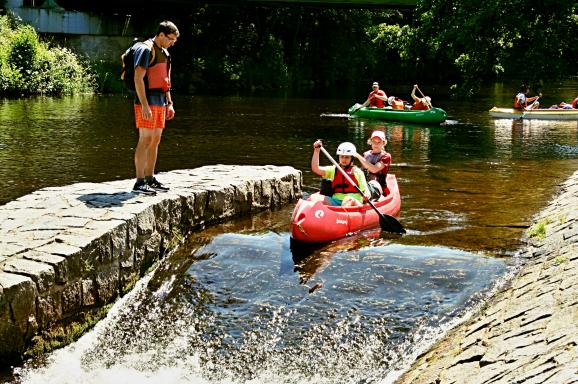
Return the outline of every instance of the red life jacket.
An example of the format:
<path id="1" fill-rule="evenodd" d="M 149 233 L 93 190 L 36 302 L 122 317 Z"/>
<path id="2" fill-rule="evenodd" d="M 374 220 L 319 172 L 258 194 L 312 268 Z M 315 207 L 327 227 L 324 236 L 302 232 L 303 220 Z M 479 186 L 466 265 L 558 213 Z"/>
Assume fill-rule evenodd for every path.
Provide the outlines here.
<path id="1" fill-rule="evenodd" d="M 340 171 L 336 169 L 335 172 L 336 172 L 332 181 L 332 185 L 333 193 L 359 193 L 359 191 L 352 185 L 348 182 Z M 356 178 L 354 174 L 354 166 L 350 166 L 346 168 L 342 168 L 345 172 L 351 179 L 353 181 L 359 186 L 359 182 Z"/>
<path id="2" fill-rule="evenodd" d="M 171 86 L 170 73 L 170 64 L 171 66 L 170 56 L 167 50 L 159 47 L 154 43 L 152 49 L 156 50 L 154 63 L 146 68 L 146 75 L 148 84 L 147 89 L 151 91 L 158 91 L 166 93 L 166 92 L 170 91 Z"/>
<path id="3" fill-rule="evenodd" d="M 428 110 L 429 108 L 427 104 L 423 102 L 421 98 L 419 100 L 415 102 L 411 108 L 411 110 Z"/>
<path id="4" fill-rule="evenodd" d="M 513 104 L 514 109 L 524 109 L 527 105 L 527 99 L 524 94 L 519 93 L 515 96 L 514 101 L 514 106 Z M 520 101 L 523 100 L 523 102 Z"/>
<path id="5" fill-rule="evenodd" d="M 396 98 L 392 100 L 392 104 L 391 105 L 393 110 L 403 110 L 404 108 L 404 104 L 403 100 L 399 99 L 400 98 Z"/>
<path id="6" fill-rule="evenodd" d="M 385 106 L 384 101 L 376 97 L 373 97 L 370 101 L 370 105 L 371 107 L 384 108 Z M 376 92 L 372 91 L 371 93 L 370 91 L 368 98 L 372 96 L 374 94 L 385 97 L 386 95 L 384 91 L 383 90 L 379 90 Z"/>
<path id="7" fill-rule="evenodd" d="M 572 104 L 572 108 L 576 109 L 577 107 L 578 109 L 578 97 L 574 99 L 571 104 Z"/>

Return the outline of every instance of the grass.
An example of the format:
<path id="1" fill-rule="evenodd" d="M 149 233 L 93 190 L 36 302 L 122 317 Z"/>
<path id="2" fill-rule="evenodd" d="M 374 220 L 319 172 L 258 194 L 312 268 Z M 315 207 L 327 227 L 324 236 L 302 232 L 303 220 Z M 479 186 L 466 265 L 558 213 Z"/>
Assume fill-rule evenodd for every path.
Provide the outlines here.
<path id="1" fill-rule="evenodd" d="M 546 227 L 549 223 L 550 225 L 550 219 L 546 218 L 539 221 L 530 227 L 528 233 L 530 237 L 535 238 L 542 240 L 546 237 Z"/>

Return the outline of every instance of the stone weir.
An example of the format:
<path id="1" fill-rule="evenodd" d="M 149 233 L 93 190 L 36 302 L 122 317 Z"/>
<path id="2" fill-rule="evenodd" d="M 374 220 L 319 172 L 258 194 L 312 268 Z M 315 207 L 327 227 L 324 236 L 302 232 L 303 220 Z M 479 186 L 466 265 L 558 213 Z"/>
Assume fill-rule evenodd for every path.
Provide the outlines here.
<path id="1" fill-rule="evenodd" d="M 412 368 L 396 382 L 407 384 L 459 384 L 520 383 L 553 384 L 578 383 L 578 171 L 562 185 L 560 195 L 535 218 L 535 222 L 528 232 L 528 246 L 520 252 L 520 257 L 526 261 L 509 286 L 497 294 L 479 314 L 466 323 L 453 330 L 440 342 L 417 360 Z"/>
<path id="2" fill-rule="evenodd" d="M 0 360 L 8 361 L 17 360 L 40 344 L 46 349 L 46 340 L 55 334 L 67 343 L 70 324 L 77 324 L 76 329 L 118 296 L 128 291 L 152 264 L 176 247 L 190 231 L 236 216 L 273 208 L 292 202 L 301 194 L 302 174 L 292 167 L 215 165 L 189 170 L 179 170 L 161 174 L 158 178 L 171 187 L 170 192 L 151 196 L 135 195 L 129 191 L 133 181 L 125 180 L 101 183 L 81 183 L 67 186 L 42 189 L 0 207 Z"/>

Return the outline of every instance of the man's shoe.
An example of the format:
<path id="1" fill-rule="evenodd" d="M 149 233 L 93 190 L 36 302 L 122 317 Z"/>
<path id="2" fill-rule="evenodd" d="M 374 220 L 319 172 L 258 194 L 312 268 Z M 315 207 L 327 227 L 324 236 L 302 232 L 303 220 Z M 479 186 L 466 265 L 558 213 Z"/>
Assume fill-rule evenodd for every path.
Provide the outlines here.
<path id="1" fill-rule="evenodd" d="M 170 188 L 166 186 L 161 183 L 155 178 L 153 176 L 152 180 L 148 181 L 147 184 L 149 186 L 154 190 L 158 192 L 166 192 L 170 190 Z"/>
<path id="2" fill-rule="evenodd" d="M 143 183 L 144 184 L 137 184 L 139 183 L 135 184 L 132 190 L 133 193 L 142 194 L 153 196 L 157 194 L 155 190 L 153 189 L 148 185 Z"/>

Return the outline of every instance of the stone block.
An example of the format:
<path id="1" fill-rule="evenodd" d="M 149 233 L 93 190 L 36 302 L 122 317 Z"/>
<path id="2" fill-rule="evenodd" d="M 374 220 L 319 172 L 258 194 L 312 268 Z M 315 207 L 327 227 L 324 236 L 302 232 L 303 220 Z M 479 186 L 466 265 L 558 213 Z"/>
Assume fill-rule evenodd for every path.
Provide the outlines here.
<path id="1" fill-rule="evenodd" d="M 110 302 L 117 297 L 120 291 L 119 282 L 119 264 L 113 263 L 105 267 L 100 268 L 96 274 L 95 278 L 96 282 L 96 287 L 95 287 L 99 301 L 102 305 Z"/>
<path id="2" fill-rule="evenodd" d="M 82 282 L 78 281 L 71 281 L 63 288 L 61 296 L 61 303 L 62 313 L 66 315 L 67 314 L 76 312 L 82 305 Z"/>
<path id="3" fill-rule="evenodd" d="M 21 256 L 25 259 L 31 260 L 51 265 L 54 269 L 55 274 L 54 281 L 59 284 L 66 284 L 68 277 L 68 266 L 66 260 L 64 257 L 46 253 L 33 250 L 22 253 Z"/>
<path id="4" fill-rule="evenodd" d="M 3 270 L 4 272 L 13 273 L 28 276 L 35 282 L 38 292 L 44 292 L 55 282 L 55 274 L 54 269 L 51 265 L 21 258 L 12 258 L 4 263 Z"/>
<path id="5" fill-rule="evenodd" d="M 90 307 L 96 304 L 98 299 L 98 295 L 96 287 L 92 279 L 84 279 L 81 281 L 82 293 L 82 305 L 86 307 Z"/>
<path id="6" fill-rule="evenodd" d="M 143 210 L 137 217 L 137 232 L 139 237 L 148 237 L 152 235 L 155 229 L 155 224 L 154 207 L 150 206 Z"/>
<path id="7" fill-rule="evenodd" d="M 0 247 L 0 256 L 6 257 L 7 258 L 15 255 L 26 250 L 26 246 L 18 244 L 9 243 L 11 236 L 2 236 L 0 233 L 0 242 L 2 245 L 2 247 Z"/>
<path id="8" fill-rule="evenodd" d="M 30 277 L 10 273 L 0 272 L 0 356 L 6 354 L 20 352 L 24 347 L 25 341 L 33 335 L 37 329 L 37 325 L 35 317 L 36 309 L 36 298 L 37 294 L 36 285 Z"/>
<path id="9" fill-rule="evenodd" d="M 61 295 L 59 291 L 50 294 L 37 298 L 37 319 L 38 325 L 40 329 L 46 329 L 50 327 L 55 324 L 63 318 L 61 302 Z"/>
<path id="10" fill-rule="evenodd" d="M 111 238 L 112 236 L 111 232 L 107 232 L 99 237 L 93 239 L 93 240 L 87 247 L 83 249 L 83 262 L 92 266 L 91 270 L 97 269 L 99 265 L 105 265 L 111 263 L 113 259 L 112 252 L 112 242 Z M 86 274 L 86 268 L 85 271 Z"/>

